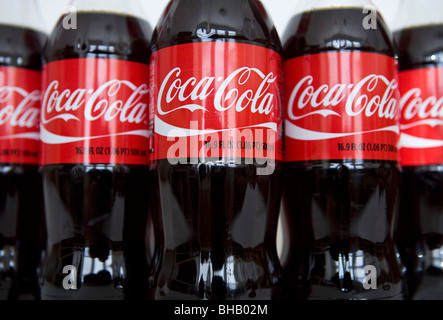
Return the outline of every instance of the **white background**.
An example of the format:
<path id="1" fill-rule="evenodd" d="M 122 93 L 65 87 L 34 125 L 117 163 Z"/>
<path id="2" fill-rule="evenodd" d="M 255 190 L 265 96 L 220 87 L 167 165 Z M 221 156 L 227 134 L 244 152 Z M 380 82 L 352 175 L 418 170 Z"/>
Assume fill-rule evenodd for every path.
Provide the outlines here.
<path id="1" fill-rule="evenodd" d="M 282 35 L 286 26 L 286 24 L 295 10 L 298 2 L 297 0 L 262 0 L 263 3 L 274 21 L 275 24 L 280 35 Z M 40 6 L 45 25 L 47 31 L 51 30 L 53 26 L 64 9 L 65 5 L 69 4 L 70 0 L 37 0 Z M 153 28 L 154 28 L 160 15 L 168 3 L 168 0 L 139 0 L 142 4 L 145 10 L 147 20 L 148 20 Z M 382 14 L 389 25 L 392 25 L 395 17 L 400 0 L 373 0 L 374 5 L 377 7 Z M 434 0 L 438 2 L 442 0 Z"/>

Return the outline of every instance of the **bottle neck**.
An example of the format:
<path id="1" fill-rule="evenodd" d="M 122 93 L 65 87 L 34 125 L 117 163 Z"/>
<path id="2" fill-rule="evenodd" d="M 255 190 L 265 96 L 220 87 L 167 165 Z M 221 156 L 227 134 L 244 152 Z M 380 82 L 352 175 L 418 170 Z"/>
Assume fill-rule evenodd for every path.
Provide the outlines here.
<path id="1" fill-rule="evenodd" d="M 139 1 L 139 0 L 78 0 L 72 0 L 69 4 L 75 12 L 95 12 L 112 13 L 116 14 L 133 16 L 139 18 L 146 19 L 146 15 Z"/>
<path id="2" fill-rule="evenodd" d="M 397 18 L 394 22 L 393 29 L 394 31 L 411 28 L 424 26 L 429 25 L 443 25 L 443 1 L 439 0 L 403 0 L 401 3 Z"/>
<path id="3" fill-rule="evenodd" d="M 46 27 L 44 24 L 40 14 L 39 8 L 35 0 L 0 0 L 0 24 L 8 25 L 23 28 L 27 28 L 35 30 L 46 33 Z"/>

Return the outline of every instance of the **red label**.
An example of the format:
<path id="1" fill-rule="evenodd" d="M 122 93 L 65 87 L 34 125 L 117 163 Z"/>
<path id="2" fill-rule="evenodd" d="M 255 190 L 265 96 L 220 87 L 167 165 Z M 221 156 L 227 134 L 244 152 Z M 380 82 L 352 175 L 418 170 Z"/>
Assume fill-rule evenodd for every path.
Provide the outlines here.
<path id="1" fill-rule="evenodd" d="M 197 162 L 210 158 L 223 159 L 268 159 L 281 160 L 282 155 L 280 94 L 281 70 L 281 56 L 276 52 L 259 46 L 230 42 L 208 42 L 174 46 L 163 49 L 153 54 L 151 62 L 152 109 L 150 114 L 154 117 L 154 159 L 180 159 L 193 158 Z"/>
<path id="2" fill-rule="evenodd" d="M 113 59 L 97 59 L 90 58 L 61 60 L 49 63 L 43 67 L 43 96 L 41 124 L 42 122 L 41 136 L 43 147 L 42 164 L 76 163 L 95 164 L 125 164 L 144 165 L 148 164 L 149 142 L 149 118 L 148 114 L 149 92 L 149 66 L 139 63 Z"/>
<path id="3" fill-rule="evenodd" d="M 332 52 L 299 57 L 284 62 L 285 80 L 285 161 L 325 160 L 330 159 L 338 160 L 349 159 L 384 160 L 399 161 L 397 148 L 399 136 L 397 63 L 395 59 L 384 55 L 360 52 Z"/>
<path id="4" fill-rule="evenodd" d="M 4 67 L 0 66 L 0 163 L 7 163 L 30 164 L 39 164 L 39 159 L 40 139 L 39 134 L 40 104 L 41 94 L 40 90 L 41 84 L 41 73 L 36 71 L 11 67 Z"/>
<path id="5" fill-rule="evenodd" d="M 443 68 L 425 68 L 400 72 L 399 76 L 401 97 L 400 102 L 401 120 L 400 159 L 403 166 L 413 166 L 439 164 L 443 164 Z"/>

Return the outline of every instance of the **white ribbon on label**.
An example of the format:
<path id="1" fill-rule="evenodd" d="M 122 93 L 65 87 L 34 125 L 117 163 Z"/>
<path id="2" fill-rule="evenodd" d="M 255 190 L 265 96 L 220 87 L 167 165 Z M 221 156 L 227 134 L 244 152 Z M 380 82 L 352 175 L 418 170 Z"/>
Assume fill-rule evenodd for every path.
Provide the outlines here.
<path id="1" fill-rule="evenodd" d="M 402 148 L 420 149 L 427 148 L 432 148 L 443 147 L 443 140 L 430 139 L 409 135 L 411 134 L 401 133 L 399 145 Z M 443 125 L 443 121 L 438 119 L 429 119 L 425 120 L 419 121 L 413 123 L 401 126 L 401 130 L 406 130 L 412 128 L 420 126 L 425 125 L 435 128 L 435 127 Z"/>
<path id="2" fill-rule="evenodd" d="M 234 128 L 215 130 L 200 130 L 177 127 L 169 124 L 163 121 L 157 116 L 155 116 L 155 133 L 156 133 L 162 136 L 169 137 L 171 136 L 176 137 L 187 137 L 203 135 L 233 130 L 238 130 L 252 128 L 267 128 L 272 130 L 276 132 L 278 131 L 277 127 L 277 123 L 271 122 L 265 123 L 249 126 Z"/>
<path id="3" fill-rule="evenodd" d="M 48 144 L 63 144 L 75 142 L 84 141 L 103 138 L 109 137 L 126 136 L 124 135 L 133 136 L 138 136 L 143 137 L 148 139 L 150 136 L 150 130 L 137 130 L 119 133 L 113 134 L 104 135 L 87 137 L 69 137 L 58 135 L 48 131 L 42 126 L 40 136 L 41 134 L 41 142 Z"/>
<path id="4" fill-rule="evenodd" d="M 438 140 L 422 138 L 417 137 L 402 133 L 400 137 L 400 140 L 399 144 L 400 148 L 422 149 L 423 148 L 432 148 L 443 147 L 443 140 Z"/>
<path id="5" fill-rule="evenodd" d="M 401 125 L 401 129 L 404 130 L 423 125 L 427 125 L 431 127 L 443 126 L 443 121 L 438 119 L 429 119 L 425 120 L 419 121 L 409 124 Z"/>
<path id="6" fill-rule="evenodd" d="M 344 137 L 353 136 L 371 133 L 377 132 L 381 132 L 385 131 L 392 132 L 399 134 L 401 129 L 396 125 L 378 129 L 361 132 L 345 133 L 335 133 L 319 132 L 305 129 L 295 125 L 290 122 L 291 121 L 285 120 L 285 136 L 296 140 L 309 141 L 316 141 L 327 140 Z"/>
<path id="7" fill-rule="evenodd" d="M 28 132 L 26 133 L 16 134 L 14 135 L 0 136 L 0 140 L 15 139 L 27 139 L 40 141 L 40 133 L 38 132 Z"/>
<path id="8" fill-rule="evenodd" d="M 341 115 L 334 111 L 330 110 L 319 110 L 300 116 L 293 116 L 292 120 L 296 121 L 305 118 L 315 115 L 320 115 L 326 118 L 329 116 L 335 116 L 342 117 Z"/>

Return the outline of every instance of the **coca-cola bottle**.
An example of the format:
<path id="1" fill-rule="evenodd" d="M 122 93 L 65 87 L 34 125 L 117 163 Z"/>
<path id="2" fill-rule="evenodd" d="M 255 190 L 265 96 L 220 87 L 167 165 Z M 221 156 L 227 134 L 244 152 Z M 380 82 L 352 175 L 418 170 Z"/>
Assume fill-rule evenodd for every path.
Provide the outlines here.
<path id="1" fill-rule="evenodd" d="M 44 220 L 41 199 L 41 177 L 38 164 L 40 147 L 39 132 L 41 85 L 41 52 L 46 37 L 42 28 L 42 22 L 38 14 L 38 8 L 35 1 L 20 0 L 14 1 L 0 0 L 0 7 L 0 300 L 9 299 L 39 299 L 38 268 L 44 244 Z"/>
<path id="2" fill-rule="evenodd" d="M 151 179 L 148 154 L 149 150 L 149 68 L 150 48 L 148 40 L 152 31 L 148 22 L 141 18 L 142 11 L 138 1 L 105 0 L 78 0 L 72 2 L 51 33 L 44 54 L 42 112 L 42 165 L 45 206 L 48 234 L 48 252 L 44 267 L 41 286 L 43 299 L 129 299 L 145 297 L 148 278 L 148 260 L 146 254 L 146 233 L 151 194 L 150 189 Z"/>
<path id="3" fill-rule="evenodd" d="M 153 299 L 263 299 L 278 298 L 281 275 L 276 246 L 276 235 L 280 197 L 281 121 L 280 100 L 281 46 L 276 30 L 262 3 L 256 0 L 171 0 L 161 17 L 152 37 L 151 77 L 152 107 L 151 113 L 154 136 L 152 168 L 156 172 L 158 199 L 162 216 L 161 225 L 165 242 L 159 266 L 150 294 Z"/>
<path id="4" fill-rule="evenodd" d="M 283 39 L 283 68 L 285 75 L 285 133 L 282 210 L 286 253 L 282 263 L 284 270 L 285 298 L 308 299 L 403 299 L 405 294 L 403 276 L 393 238 L 398 208 L 400 174 L 397 145 L 399 136 L 397 64 L 390 34 L 384 21 L 370 1 L 358 0 L 312 0 L 300 2 L 299 12 L 289 23 Z"/>
<path id="5" fill-rule="evenodd" d="M 443 18 L 441 14 L 443 2 L 430 0 L 414 1 L 402 1 L 394 35 L 400 63 L 399 84 L 401 95 L 400 104 L 401 122 L 400 156 L 402 167 L 402 179 L 400 213 L 397 242 L 402 258 L 406 266 L 411 299 L 443 299 L 443 151 Z"/>

